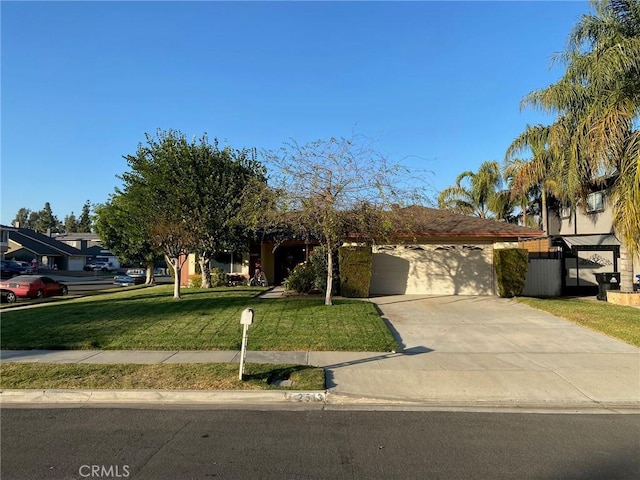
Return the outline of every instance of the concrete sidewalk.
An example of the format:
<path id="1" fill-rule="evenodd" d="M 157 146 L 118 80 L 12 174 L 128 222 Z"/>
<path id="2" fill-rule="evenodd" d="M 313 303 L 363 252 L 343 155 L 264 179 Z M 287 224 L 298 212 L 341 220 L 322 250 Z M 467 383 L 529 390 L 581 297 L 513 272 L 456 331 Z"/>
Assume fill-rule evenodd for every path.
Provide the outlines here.
<path id="1" fill-rule="evenodd" d="M 554 354 L 523 355 L 475 353 L 438 353 L 428 349 L 410 348 L 403 352 L 279 352 L 249 351 L 246 360 L 251 363 L 294 364 L 318 366 L 326 368 L 327 392 L 167 392 L 124 391 L 30 392 L 6 391 L 0 393 L 1 403 L 110 403 L 236 403 L 321 402 L 337 405 L 414 405 L 468 408 L 567 409 L 623 411 L 638 411 L 640 397 L 639 356 L 637 351 L 565 356 Z M 31 362 L 102 364 L 218 363 L 239 362 L 240 351 L 48 351 L 44 350 L 14 351 L 0 351 L 1 362 Z"/>

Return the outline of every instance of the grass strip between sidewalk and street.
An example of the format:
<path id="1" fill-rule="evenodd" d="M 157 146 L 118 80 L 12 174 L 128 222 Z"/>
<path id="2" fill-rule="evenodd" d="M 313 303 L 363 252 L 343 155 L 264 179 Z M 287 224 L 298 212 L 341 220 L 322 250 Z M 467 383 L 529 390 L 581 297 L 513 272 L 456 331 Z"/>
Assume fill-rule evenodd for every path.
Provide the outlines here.
<path id="1" fill-rule="evenodd" d="M 580 325 L 618 339 L 635 346 L 640 347 L 640 309 L 632 307 L 617 305 L 605 302 L 563 297 L 542 299 L 538 298 L 520 297 L 516 301 L 529 306 L 568 320 Z"/>
<path id="2" fill-rule="evenodd" d="M 65 364 L 43 363 L 3 363 L 1 368 L 0 389 L 140 389 L 163 390 L 267 390 L 271 389 L 298 390 L 321 390 L 325 388 L 324 369 L 316 367 L 293 365 L 246 364 L 243 382 L 238 379 L 239 364 L 107 364 Z M 290 380 L 293 384 L 288 387 L 280 387 L 271 384 L 277 380 Z"/>
<path id="3" fill-rule="evenodd" d="M 392 335 L 372 303 L 360 300 L 334 299 L 334 306 L 324 306 L 322 298 L 301 297 L 297 296 L 271 299 L 255 298 L 264 289 L 247 287 L 225 287 L 210 289 L 189 288 L 182 291 L 182 298 L 178 300 L 172 297 L 172 286 L 158 286 L 149 288 L 127 290 L 39 305 L 29 308 L 3 310 L 0 325 L 0 348 L 7 350 L 46 349 L 164 350 L 240 350 L 243 329 L 239 322 L 241 313 L 246 308 L 252 308 L 255 313 L 254 323 L 249 328 L 249 350 L 296 351 L 390 351 L 397 347 Z"/>

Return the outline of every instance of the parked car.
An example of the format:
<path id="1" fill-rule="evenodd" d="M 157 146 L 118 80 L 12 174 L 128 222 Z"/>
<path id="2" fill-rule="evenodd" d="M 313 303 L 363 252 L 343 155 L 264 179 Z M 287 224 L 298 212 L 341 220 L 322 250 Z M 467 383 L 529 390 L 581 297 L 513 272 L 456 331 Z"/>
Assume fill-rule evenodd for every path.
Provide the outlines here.
<path id="1" fill-rule="evenodd" d="M 87 264 L 82 268 L 86 271 L 96 271 L 111 272 L 115 270 L 115 268 L 110 264 L 106 262 L 95 262 Z"/>
<path id="2" fill-rule="evenodd" d="M 128 269 L 125 274 L 118 275 L 114 277 L 114 284 L 125 286 L 136 285 L 145 283 L 146 279 L 146 271 L 143 269 Z"/>
<path id="3" fill-rule="evenodd" d="M 18 261 L 16 260 L 15 262 L 20 265 L 23 269 L 22 275 L 23 274 L 30 274 L 35 273 L 32 267 L 31 263 L 24 261 Z"/>
<path id="4" fill-rule="evenodd" d="M 1 264 L 0 277 L 4 279 L 5 278 L 10 278 L 28 273 L 32 273 L 31 267 L 25 267 L 19 263 L 15 261 L 9 260 L 0 260 Z"/>
<path id="5" fill-rule="evenodd" d="M 0 301 L 3 303 L 12 303 L 16 302 L 17 297 L 13 291 L 6 289 L 0 289 Z"/>
<path id="6" fill-rule="evenodd" d="M 66 295 L 68 292 L 68 287 L 63 283 L 55 281 L 49 277 L 38 275 L 21 275 L 0 282 L 0 289 L 4 289 L 9 290 L 14 293 L 17 297 L 32 298 L 40 298 L 58 295 Z"/>

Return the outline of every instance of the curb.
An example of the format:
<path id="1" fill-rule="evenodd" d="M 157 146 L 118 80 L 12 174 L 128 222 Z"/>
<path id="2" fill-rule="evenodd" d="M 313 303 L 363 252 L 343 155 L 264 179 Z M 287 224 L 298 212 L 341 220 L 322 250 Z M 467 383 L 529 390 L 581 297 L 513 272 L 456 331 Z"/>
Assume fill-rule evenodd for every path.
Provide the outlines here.
<path id="1" fill-rule="evenodd" d="M 65 390 L 61 389 L 41 390 L 28 390 L 8 389 L 0 391 L 0 407 L 20 406 L 25 407 L 43 407 L 84 406 L 103 407 L 134 406 L 138 407 L 177 406 L 238 408 L 250 409 L 258 407 L 281 408 L 310 408 L 330 410 L 457 412 L 490 413 L 580 414 L 640 414 L 640 406 L 636 403 L 608 403 L 586 402 L 547 403 L 425 401 L 417 401 L 354 396 L 341 394 L 330 394 L 326 391 L 260 391 L 222 390 L 200 391 L 178 390 Z"/>
<path id="2" fill-rule="evenodd" d="M 323 404 L 327 402 L 327 391 L 226 391 L 222 390 L 204 391 L 170 390 L 60 390 L 56 389 L 46 390 L 21 390 L 7 389 L 0 391 L 0 405 L 33 404 L 37 405 L 52 404 L 144 404 L 152 405 L 183 404 L 271 404 L 294 403 L 310 403 Z"/>

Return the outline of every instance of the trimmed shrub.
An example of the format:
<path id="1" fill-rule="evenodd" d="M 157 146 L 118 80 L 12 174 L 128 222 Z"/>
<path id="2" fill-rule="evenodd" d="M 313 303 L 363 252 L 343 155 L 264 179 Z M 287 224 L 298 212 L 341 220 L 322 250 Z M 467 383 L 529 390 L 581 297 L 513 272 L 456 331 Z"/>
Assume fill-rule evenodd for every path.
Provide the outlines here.
<path id="1" fill-rule="evenodd" d="M 350 298 L 365 298 L 369 296 L 370 283 L 372 271 L 372 251 L 371 247 L 363 247 L 345 246 L 339 248 L 340 287 L 342 296 Z"/>
<path id="2" fill-rule="evenodd" d="M 507 298 L 521 295 L 525 285 L 526 278 L 528 267 L 528 251 L 525 249 L 498 249 L 494 250 L 494 262 L 498 287 L 499 296 Z"/>

